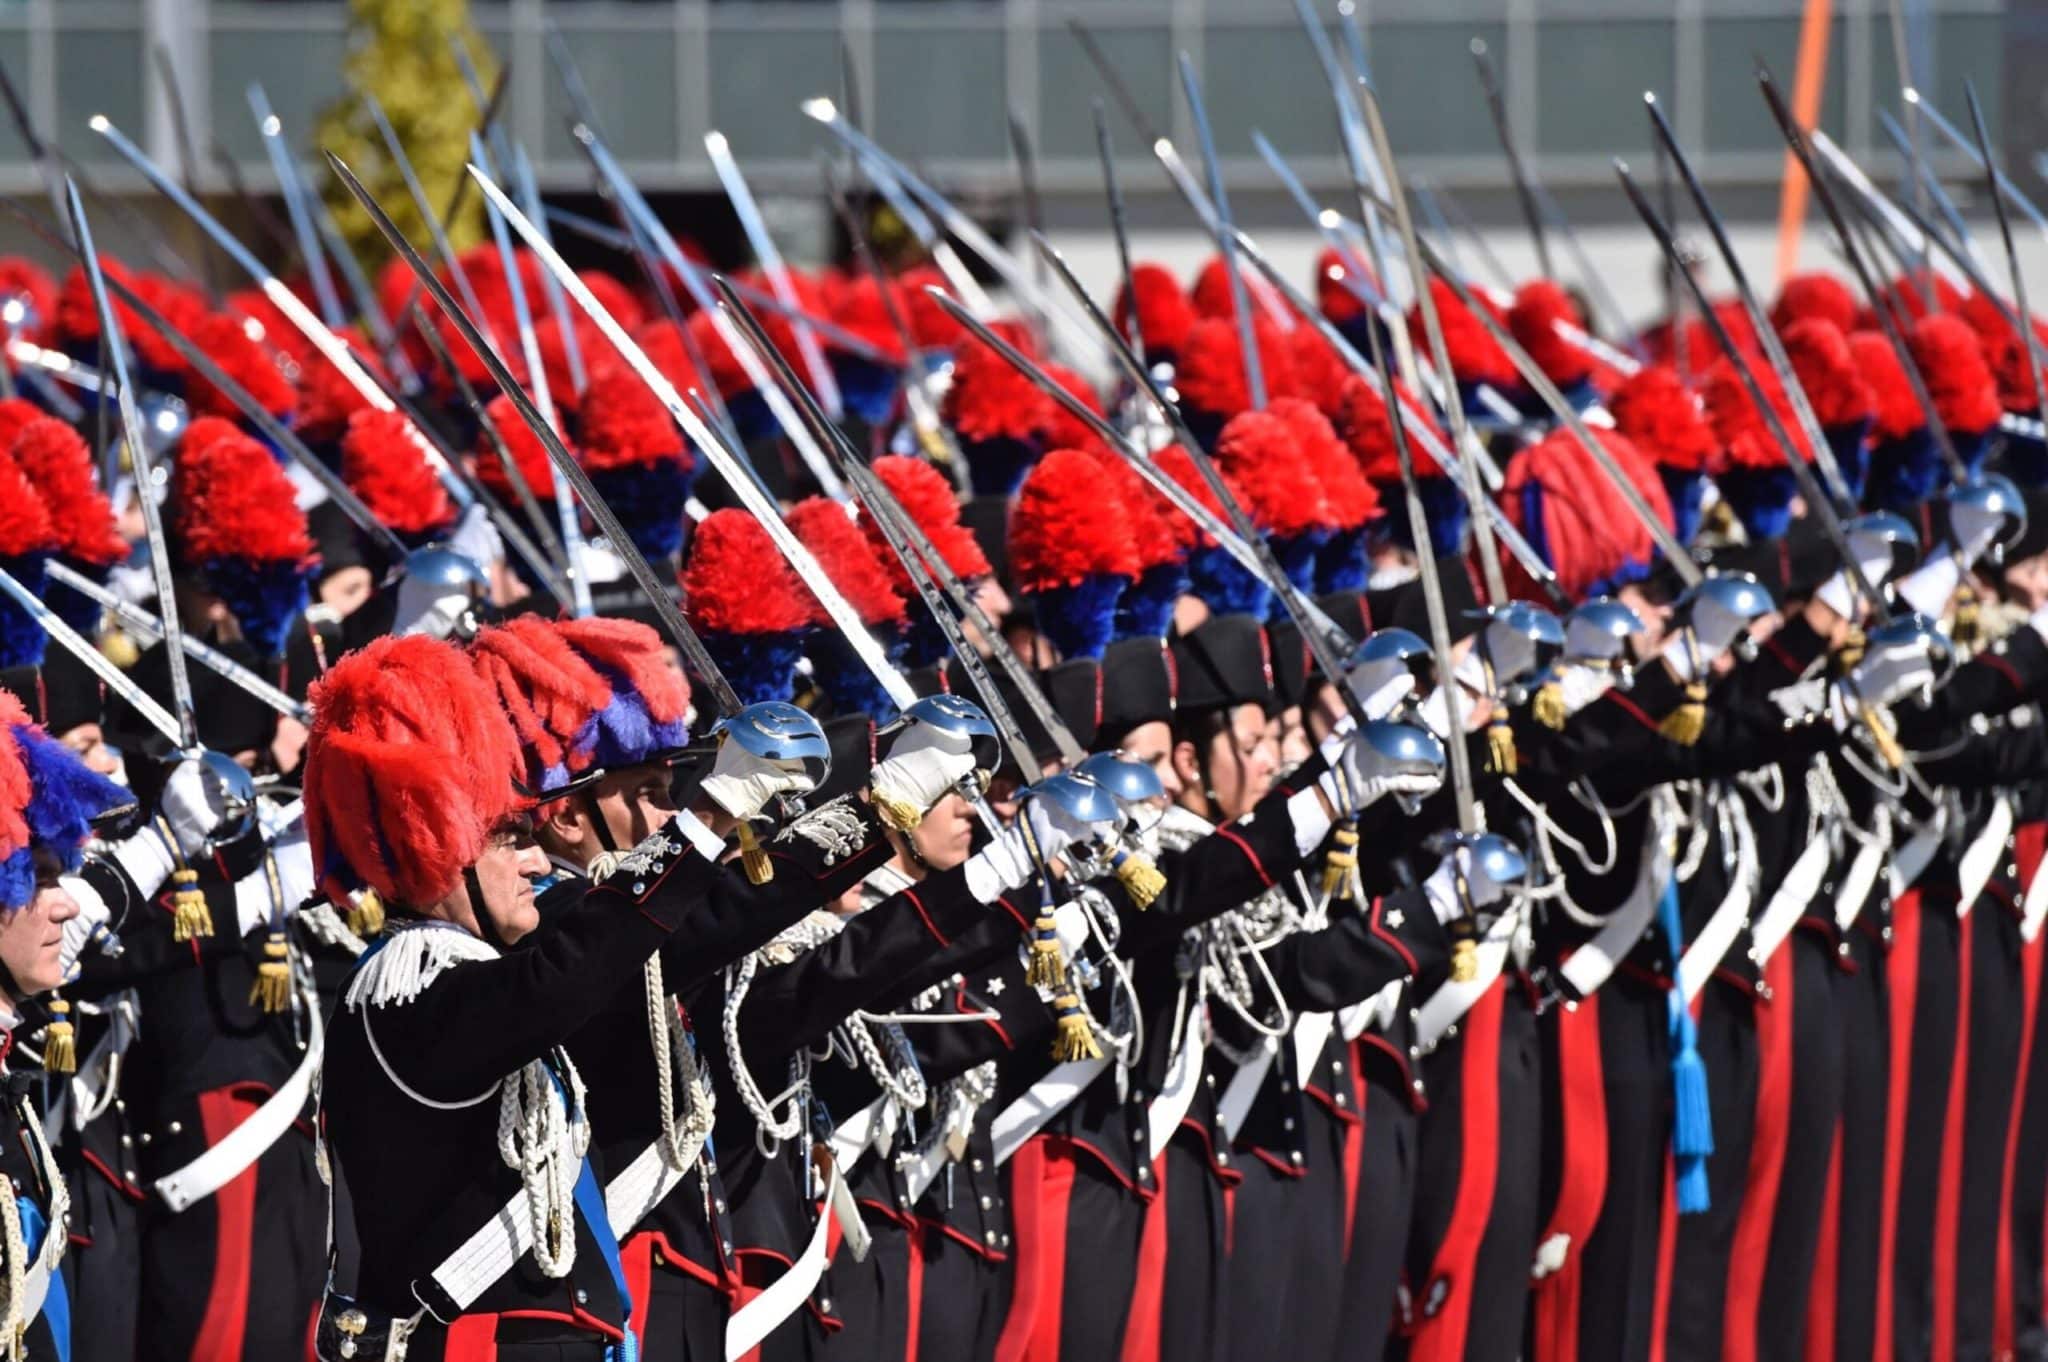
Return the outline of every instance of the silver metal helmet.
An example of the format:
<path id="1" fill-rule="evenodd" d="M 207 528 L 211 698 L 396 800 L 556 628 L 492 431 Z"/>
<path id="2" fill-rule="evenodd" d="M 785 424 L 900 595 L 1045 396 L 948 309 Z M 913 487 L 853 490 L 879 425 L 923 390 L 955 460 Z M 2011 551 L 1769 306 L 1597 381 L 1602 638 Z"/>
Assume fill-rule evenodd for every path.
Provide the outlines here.
<path id="1" fill-rule="evenodd" d="M 1937 681 L 1954 659 L 1953 643 L 1941 630 L 1937 621 L 1924 613 L 1912 612 L 1898 615 L 1882 624 L 1868 630 L 1866 634 L 1866 653 L 1918 649 L 1924 651 L 1934 666 Z"/>
<path id="2" fill-rule="evenodd" d="M 1425 848 L 1438 855 L 1446 855 L 1460 847 L 1468 849 L 1471 868 L 1496 885 L 1506 887 L 1523 880 L 1528 872 L 1528 863 L 1522 851 L 1503 836 L 1490 832 L 1465 833 L 1447 830 L 1431 837 L 1425 844 Z"/>
<path id="3" fill-rule="evenodd" d="M 1873 511 L 1856 516 L 1843 524 L 1844 535 L 1859 555 L 1887 545 L 1891 552 L 1891 564 L 1881 580 L 1870 584 L 1874 587 L 1907 571 L 1917 564 L 1920 554 L 1919 536 L 1909 522 L 1899 515 L 1888 511 Z"/>
<path id="4" fill-rule="evenodd" d="M 1106 789 L 1087 777 L 1074 772 L 1064 772 L 1044 779 L 1028 787 L 1022 794 L 1048 800 L 1076 821 L 1094 824 L 1118 824 L 1121 820 L 1122 814 L 1114 796 Z"/>
<path id="5" fill-rule="evenodd" d="M 1677 606 L 1680 611 L 1690 611 L 1700 600 L 1710 600 L 1719 608 L 1740 619 L 1753 620 L 1775 609 L 1775 603 L 1770 593 L 1753 574 L 1746 572 L 1714 572 L 1706 576 L 1680 596 Z"/>
<path id="6" fill-rule="evenodd" d="M 1546 666 L 1565 641 L 1563 626 L 1549 611 L 1525 602 L 1511 602 L 1477 612 L 1485 621 L 1480 634 L 1480 647 L 1493 673 L 1495 689 L 1515 704 L 1525 681 Z"/>
<path id="7" fill-rule="evenodd" d="M 994 771 L 1000 762 L 1001 740 L 995 725 L 981 708 L 972 701 L 954 694 L 943 693 L 921 698 L 902 711 L 899 723 L 918 722 L 945 733 L 967 738 L 978 771 Z"/>
<path id="8" fill-rule="evenodd" d="M 249 832 L 254 826 L 258 795 L 252 774 L 230 756 L 211 749 L 200 749 L 195 758 L 199 764 L 201 781 L 210 798 L 218 802 L 224 812 L 221 821 L 209 839 L 216 844 L 232 842 Z"/>
<path id="9" fill-rule="evenodd" d="M 433 637 L 465 641 L 474 637 L 481 625 L 475 607 L 489 596 L 489 579 L 481 566 L 471 557 L 443 544 L 433 544 L 414 550 L 407 555 L 398 584 L 392 631 L 395 635 L 425 634 Z"/>
<path id="10" fill-rule="evenodd" d="M 1563 622 L 1563 655 L 1568 661 L 1584 664 L 1612 664 L 1626 656 L 1627 640 L 1646 626 L 1634 609 L 1618 600 L 1602 596 L 1586 601 L 1569 612 Z"/>
<path id="11" fill-rule="evenodd" d="M 1075 768 L 1076 773 L 1096 783 L 1124 804 L 1138 804 L 1165 797 L 1164 787 L 1156 771 L 1149 765 L 1135 761 L 1114 752 L 1103 752 L 1090 755 Z"/>
<path id="12" fill-rule="evenodd" d="M 1389 774 L 1442 775 L 1446 761 L 1445 748 L 1435 735 L 1416 725 L 1381 720 L 1365 723 L 1358 729 L 1359 739 L 1371 749 Z"/>
<path id="13" fill-rule="evenodd" d="M 828 771 L 831 757 L 830 744 L 819 722 L 813 715 L 793 704 L 780 701 L 768 701 L 747 706 L 721 721 L 715 728 L 752 755 L 768 760 L 782 761 L 821 762 Z"/>
<path id="14" fill-rule="evenodd" d="M 2025 534 L 2028 519 L 2024 497 L 2010 479 L 1999 473 L 1980 473 L 1964 484 L 1950 488 L 1944 497 L 1951 507 L 1967 506 L 1983 514 L 2000 516 L 2000 525 L 1993 542 L 1994 561 L 2002 562 L 2003 552 Z"/>

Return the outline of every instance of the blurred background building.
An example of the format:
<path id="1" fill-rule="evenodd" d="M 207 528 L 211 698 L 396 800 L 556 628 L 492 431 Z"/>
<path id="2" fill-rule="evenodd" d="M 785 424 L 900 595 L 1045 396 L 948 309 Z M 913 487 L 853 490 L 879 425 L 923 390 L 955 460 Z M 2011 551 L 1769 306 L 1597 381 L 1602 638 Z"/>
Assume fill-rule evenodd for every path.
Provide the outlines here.
<path id="1" fill-rule="evenodd" d="M 1023 215 L 1006 120 L 1014 113 L 1030 137 L 1049 226 L 1102 287 L 1113 273 L 1090 102 L 1106 100 L 1140 253 L 1192 266 L 1208 249 L 1135 128 L 1105 91 L 1068 26 L 1082 21 L 1121 71 L 1143 115 L 1194 157 L 1195 139 L 1174 66 L 1185 50 L 1201 74 L 1237 217 L 1306 276 L 1315 235 L 1251 142 L 1262 131 L 1317 197 L 1341 205 L 1347 193 L 1326 86 L 1288 0 L 470 0 L 470 21 L 512 71 L 504 112 L 550 197 L 587 191 L 591 176 L 568 131 L 568 103 L 547 64 L 545 32 L 557 28 L 582 67 L 612 146 L 670 219 L 700 238 L 716 260 L 738 248 L 701 141 L 713 128 L 725 132 L 792 258 L 818 260 L 834 248 L 816 162 L 830 140 L 797 109 L 805 96 L 842 98 L 848 64 L 871 133 L 989 224 L 1016 227 Z M 1625 310 L 1640 318 L 1660 306 L 1650 246 L 1615 186 L 1612 157 L 1653 173 L 1640 95 L 1655 88 L 1744 246 L 1769 278 L 1784 152 L 1755 89 L 1752 56 L 1761 56 L 1790 88 L 1801 24 L 1800 0 L 1357 0 L 1367 54 L 1410 183 L 1434 189 L 1447 235 L 1476 270 L 1489 249 L 1507 273 L 1525 278 L 1534 261 L 1468 49 L 1479 38 L 1501 70 L 1509 116 L 1530 166 L 1574 223 Z M 249 102 L 257 83 L 312 176 L 326 179 L 312 148 L 315 118 L 342 93 L 352 10 L 395 0 L 0 0 L 0 61 L 16 76 L 35 126 L 51 131 L 104 193 L 160 208 L 86 125 L 103 113 L 167 166 L 179 165 L 181 140 L 196 148 L 190 177 L 211 202 L 265 194 L 276 184 Z M 2048 49 L 2048 5 L 1987 0 L 1917 0 L 1895 20 L 1887 0 L 1836 0 L 1819 124 L 1886 182 L 1904 166 L 1879 117 L 1899 108 L 1899 40 L 1936 105 L 1962 120 L 1965 79 L 1974 81 L 2013 174 L 2030 193 L 2045 187 L 2031 160 L 2048 139 L 2040 70 Z M 1984 206 L 1967 161 L 1929 130 L 1925 151 L 1968 215 Z M 0 189 L 27 194 L 40 186 L 22 140 L 0 128 Z M 177 73 L 189 126 L 181 139 L 159 49 Z M 2048 264 L 2043 232 L 2024 229 L 2028 259 Z M 452 81 L 444 96 L 470 110 L 468 93 Z M 1805 251 L 1826 249 L 1811 225 Z"/>

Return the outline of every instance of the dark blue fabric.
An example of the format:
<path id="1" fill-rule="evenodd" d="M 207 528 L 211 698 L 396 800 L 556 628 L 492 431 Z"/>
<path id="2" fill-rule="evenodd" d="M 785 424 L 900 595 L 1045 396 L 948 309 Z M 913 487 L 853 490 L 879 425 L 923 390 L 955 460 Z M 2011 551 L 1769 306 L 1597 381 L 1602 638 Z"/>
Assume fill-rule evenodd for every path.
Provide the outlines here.
<path id="1" fill-rule="evenodd" d="M 970 482 L 974 495 L 1008 496 L 1015 493 L 1043 451 L 1038 442 L 1000 437 L 986 440 L 962 442 L 962 451 L 968 463 Z"/>
<path id="2" fill-rule="evenodd" d="M 878 724 L 894 723 L 900 712 L 882 683 L 856 653 L 850 641 L 836 629 L 821 629 L 813 636 L 808 649 L 813 665 L 812 678 L 826 693 L 838 714 L 865 714 Z M 892 631 L 876 636 L 892 662 L 904 651 L 902 635 Z"/>
<path id="3" fill-rule="evenodd" d="M 262 562 L 242 559 L 212 559 L 202 566 L 208 587 L 220 597 L 237 620 L 245 636 L 263 657 L 281 657 L 290 626 L 308 605 L 308 567 L 297 561 Z"/>
<path id="4" fill-rule="evenodd" d="M 684 511 L 697 467 L 670 458 L 598 470 L 590 475 L 593 484 L 616 514 L 635 546 L 651 563 L 677 557 L 683 548 L 688 523 Z"/>
<path id="5" fill-rule="evenodd" d="M 1317 594 L 1361 591 L 1367 586 L 1370 576 L 1370 555 L 1367 541 L 1368 530 L 1363 527 L 1356 530 L 1339 531 L 1330 536 L 1318 552 L 1315 573 Z"/>
<path id="6" fill-rule="evenodd" d="M 901 372 L 897 368 L 835 351 L 830 356 L 831 367 L 840 390 L 843 405 L 846 411 L 871 426 L 879 426 L 888 420 L 894 411 Z"/>
<path id="7" fill-rule="evenodd" d="M 1193 593 L 1207 603 L 1212 613 L 1219 615 L 1249 614 L 1263 619 L 1268 606 L 1271 590 L 1262 579 L 1248 571 L 1226 550 L 1217 545 L 1196 550 L 1190 561 L 1190 585 Z"/>
<path id="8" fill-rule="evenodd" d="M 1149 567 L 1124 592 L 1118 601 L 1115 626 L 1115 640 L 1137 637 L 1163 638 L 1170 630 L 1175 602 L 1189 588 L 1189 572 L 1185 563 L 1175 562 Z"/>
<path id="9" fill-rule="evenodd" d="M 1118 575 L 1090 574 L 1077 583 L 1032 593 L 1038 627 L 1054 644 L 1065 659 L 1084 657 L 1099 659 L 1112 638 L 1117 604 L 1129 580 Z"/>
<path id="10" fill-rule="evenodd" d="M 1733 512 L 1742 523 L 1752 542 L 1782 537 L 1790 523 L 1790 504 L 1796 490 L 1796 476 L 1788 466 L 1767 469 L 1733 468 L 1723 473 L 1717 480 L 1718 487 Z"/>
<path id="11" fill-rule="evenodd" d="M 39 665 L 45 656 L 48 635 L 42 625 L 8 595 L 0 594 L 0 667 Z M 35 553 L 0 561 L 0 566 L 32 593 L 40 597 L 46 595 L 48 554 Z"/>
<path id="12" fill-rule="evenodd" d="M 1697 532 L 1703 512 L 1704 495 L 1708 480 L 1704 473 L 1687 471 L 1660 464 L 1658 470 L 1673 510 L 1675 536 L 1681 544 L 1690 545 Z"/>
<path id="13" fill-rule="evenodd" d="M 1312 595 L 1316 592 L 1315 571 L 1320 550 L 1330 537 L 1328 531 L 1314 530 L 1296 536 L 1270 538 L 1269 543 L 1288 580 L 1299 591 Z M 1267 618 L 1270 623 L 1288 617 L 1285 607 L 1277 594 L 1268 601 Z"/>
<path id="14" fill-rule="evenodd" d="M 730 682 L 742 706 L 772 700 L 789 701 L 793 698 L 795 671 L 803 652 L 807 630 L 747 635 L 707 632 L 701 635 L 707 650 Z"/>

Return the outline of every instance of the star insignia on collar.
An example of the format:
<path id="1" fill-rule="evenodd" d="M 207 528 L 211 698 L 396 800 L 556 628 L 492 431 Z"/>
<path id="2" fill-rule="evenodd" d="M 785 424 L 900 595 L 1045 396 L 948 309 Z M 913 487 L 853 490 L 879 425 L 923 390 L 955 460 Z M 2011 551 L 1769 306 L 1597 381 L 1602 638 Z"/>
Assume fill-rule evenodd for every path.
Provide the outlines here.
<path id="1" fill-rule="evenodd" d="M 987 992 L 994 997 L 1000 997 L 1006 986 L 1005 980 L 1000 977 L 995 977 L 990 979 L 987 985 Z"/>
<path id="2" fill-rule="evenodd" d="M 1385 919 L 1386 924 L 1391 928 L 1398 930 L 1405 926 L 1405 913 L 1402 909 L 1394 908 L 1387 912 Z"/>

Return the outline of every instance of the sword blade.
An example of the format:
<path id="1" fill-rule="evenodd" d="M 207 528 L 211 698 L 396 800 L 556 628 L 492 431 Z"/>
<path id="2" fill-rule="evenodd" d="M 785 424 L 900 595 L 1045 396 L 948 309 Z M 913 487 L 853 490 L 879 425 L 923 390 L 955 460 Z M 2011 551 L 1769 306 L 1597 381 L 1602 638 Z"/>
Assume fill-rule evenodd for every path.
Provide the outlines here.
<path id="1" fill-rule="evenodd" d="M 14 576 L 0 568 L 0 589 L 44 629 L 49 637 L 92 671 L 111 692 L 134 710 L 173 745 L 189 751 L 196 745 L 187 740 L 183 725 L 89 641 L 83 638 Z"/>

